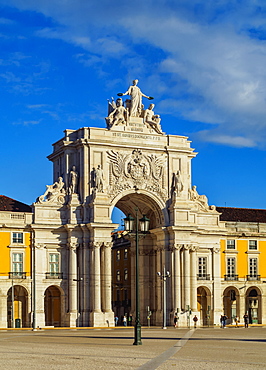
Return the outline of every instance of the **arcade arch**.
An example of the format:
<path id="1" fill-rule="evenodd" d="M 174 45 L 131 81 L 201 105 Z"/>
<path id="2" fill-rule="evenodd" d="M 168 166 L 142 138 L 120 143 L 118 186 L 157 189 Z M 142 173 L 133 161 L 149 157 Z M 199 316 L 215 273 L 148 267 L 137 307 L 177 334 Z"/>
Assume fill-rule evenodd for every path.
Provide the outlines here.
<path id="1" fill-rule="evenodd" d="M 228 323 L 233 323 L 236 316 L 240 317 L 240 298 L 239 291 L 236 287 L 232 286 L 228 286 L 224 291 L 223 296 L 223 301 L 224 313 L 228 318 L 227 324 Z"/>
<path id="2" fill-rule="evenodd" d="M 45 321 L 45 325 L 48 326 L 53 326 L 57 327 L 61 326 L 61 293 L 59 288 L 53 285 L 53 286 L 48 287 L 45 291 L 44 299 Z"/>
<path id="3" fill-rule="evenodd" d="M 200 320 L 201 320 L 200 324 L 204 326 L 209 325 L 210 325 L 214 318 L 210 317 L 211 298 L 211 294 L 210 290 L 207 287 L 201 286 L 197 288 L 197 311 L 200 312 Z"/>
<path id="4" fill-rule="evenodd" d="M 26 288 L 20 285 L 14 285 L 8 290 L 7 297 L 7 313 L 8 327 L 30 327 L 29 301 L 29 296 Z"/>

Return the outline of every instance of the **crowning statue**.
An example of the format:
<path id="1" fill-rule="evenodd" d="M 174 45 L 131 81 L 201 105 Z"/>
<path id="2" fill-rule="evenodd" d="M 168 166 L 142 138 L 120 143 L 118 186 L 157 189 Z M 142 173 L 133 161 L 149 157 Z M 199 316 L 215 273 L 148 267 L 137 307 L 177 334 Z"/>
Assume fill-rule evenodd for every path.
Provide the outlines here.
<path id="1" fill-rule="evenodd" d="M 153 97 L 145 95 L 137 85 L 139 80 L 135 79 L 132 84 L 125 93 L 118 93 L 119 98 L 115 102 L 113 97 L 111 101 L 108 100 L 108 115 L 105 119 L 109 130 L 114 128 L 119 131 L 131 131 L 147 133 L 152 133 L 163 134 L 160 123 L 161 119 L 160 116 L 154 113 L 155 104 L 150 104 L 146 110 L 142 102 L 142 96 L 152 101 Z M 123 102 L 121 96 L 129 95 L 131 99 L 127 99 Z"/>
<path id="2" fill-rule="evenodd" d="M 148 96 L 143 93 L 137 85 L 139 80 L 135 79 L 132 84 L 125 93 L 118 93 L 118 96 L 130 95 L 131 97 L 131 102 L 129 111 L 129 115 L 132 116 L 138 117 L 141 115 L 142 107 L 142 97 L 145 97 L 152 101 L 153 97 Z"/>
<path id="3" fill-rule="evenodd" d="M 159 115 L 155 115 L 153 110 L 155 106 L 154 104 L 150 104 L 149 108 L 145 110 L 144 115 L 144 123 L 146 124 L 155 130 L 157 133 L 162 134 L 160 123 L 161 120 Z"/>

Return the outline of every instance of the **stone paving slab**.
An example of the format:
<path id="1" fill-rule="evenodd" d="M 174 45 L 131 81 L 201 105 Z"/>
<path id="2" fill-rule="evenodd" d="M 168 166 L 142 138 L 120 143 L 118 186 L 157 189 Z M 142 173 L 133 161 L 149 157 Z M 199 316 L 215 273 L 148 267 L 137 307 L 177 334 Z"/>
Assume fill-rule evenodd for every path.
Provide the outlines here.
<path id="1" fill-rule="evenodd" d="M 266 369 L 266 328 L 252 328 L 248 329 L 240 328 L 221 329 L 215 328 L 198 329 L 194 330 L 169 328 L 165 330 L 158 328 L 143 328 L 142 333 L 142 346 L 133 346 L 133 328 L 97 329 L 92 328 L 79 330 L 49 330 L 33 332 L 24 330 L 0 331 L 0 368 L 4 370 L 23 369 L 67 369 L 75 370 L 84 369 L 158 369 L 162 370 L 175 369 L 222 369 Z"/>

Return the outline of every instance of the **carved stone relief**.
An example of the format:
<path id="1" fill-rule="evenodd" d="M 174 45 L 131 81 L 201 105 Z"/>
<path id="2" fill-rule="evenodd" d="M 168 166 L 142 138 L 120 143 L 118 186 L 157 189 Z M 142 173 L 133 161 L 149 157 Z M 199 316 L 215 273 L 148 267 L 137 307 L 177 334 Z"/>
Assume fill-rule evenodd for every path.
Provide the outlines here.
<path id="1" fill-rule="evenodd" d="M 152 154 L 150 155 L 143 154 L 141 150 L 135 149 L 129 154 L 112 151 L 107 152 L 108 157 L 110 164 L 110 181 L 109 194 L 114 196 L 119 192 L 130 189 L 144 189 L 160 195 L 166 201 L 167 190 L 162 188 L 162 179 L 165 163 L 165 158 L 162 156 L 159 157 Z"/>

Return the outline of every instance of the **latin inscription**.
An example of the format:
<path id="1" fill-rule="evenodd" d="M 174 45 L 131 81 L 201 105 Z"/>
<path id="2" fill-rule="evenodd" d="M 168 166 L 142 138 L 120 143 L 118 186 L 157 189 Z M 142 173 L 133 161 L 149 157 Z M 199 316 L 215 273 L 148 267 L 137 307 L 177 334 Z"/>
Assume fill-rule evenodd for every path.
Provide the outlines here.
<path id="1" fill-rule="evenodd" d="M 149 140 L 160 141 L 161 137 L 159 136 L 154 136 L 138 134 L 123 133 L 118 132 L 114 132 L 113 134 L 112 132 L 112 136 L 119 137 L 131 138 L 136 139 L 140 139 Z"/>

